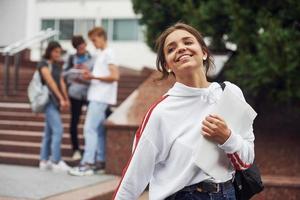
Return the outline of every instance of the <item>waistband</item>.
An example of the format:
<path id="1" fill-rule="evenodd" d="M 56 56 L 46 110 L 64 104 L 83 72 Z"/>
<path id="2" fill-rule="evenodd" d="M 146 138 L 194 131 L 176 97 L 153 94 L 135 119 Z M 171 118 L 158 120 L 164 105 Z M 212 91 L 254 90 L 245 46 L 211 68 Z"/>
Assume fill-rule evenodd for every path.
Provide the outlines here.
<path id="1" fill-rule="evenodd" d="M 206 193 L 218 193 L 224 190 L 226 190 L 232 187 L 233 187 L 233 180 L 228 180 L 228 181 L 221 183 L 216 183 L 205 181 L 200 182 L 189 186 L 184 187 L 184 188 L 172 195 L 167 198 L 166 199 L 166 200 L 170 200 L 175 199 L 176 195 L 177 194 L 181 192 L 194 192 L 194 191 Z"/>
<path id="2" fill-rule="evenodd" d="M 228 180 L 228 181 L 221 183 L 217 183 L 209 182 L 205 181 L 188 186 L 179 191 L 196 191 L 200 192 L 217 193 L 221 191 L 225 190 L 233 186 L 232 180 Z"/>

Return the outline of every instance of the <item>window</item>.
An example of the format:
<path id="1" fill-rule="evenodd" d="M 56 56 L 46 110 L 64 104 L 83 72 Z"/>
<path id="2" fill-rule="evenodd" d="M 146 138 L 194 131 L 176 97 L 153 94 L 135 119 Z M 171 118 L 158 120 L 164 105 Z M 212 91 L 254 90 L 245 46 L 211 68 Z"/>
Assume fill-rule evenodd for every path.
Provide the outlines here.
<path id="1" fill-rule="evenodd" d="M 117 19 L 119 20 L 114 20 L 113 27 L 114 27 L 113 32 L 113 40 L 137 40 L 138 38 L 138 24 L 137 20 L 127 19 Z"/>
<path id="2" fill-rule="evenodd" d="M 54 39 L 58 40 L 71 40 L 73 35 L 83 35 L 83 37 L 87 38 L 88 31 L 92 29 L 96 23 L 96 19 L 44 19 L 41 22 L 41 29 L 44 30 L 51 28 L 55 30 L 59 30 L 60 33 L 58 37 L 54 37 Z M 108 40 L 119 41 L 138 41 L 143 39 L 142 27 L 138 23 L 138 19 L 102 19 L 102 27 L 106 30 L 107 34 Z"/>
<path id="3" fill-rule="evenodd" d="M 58 30 L 58 25 L 57 20 L 51 19 L 43 19 L 41 23 L 41 30 L 46 30 L 50 28 L 50 29 L 54 30 Z M 51 40 L 58 40 L 58 36 L 54 36 L 49 39 Z"/>
<path id="4" fill-rule="evenodd" d="M 95 26 L 95 20 L 93 19 L 80 19 L 76 20 L 70 19 L 43 19 L 41 22 L 41 30 L 45 30 L 49 28 L 56 30 L 59 30 L 59 37 L 55 37 L 54 39 L 65 40 L 71 40 L 74 34 L 75 35 L 82 35 L 87 38 L 87 32 Z"/>
<path id="5" fill-rule="evenodd" d="M 53 19 L 48 19 L 46 20 L 42 20 L 41 27 L 42 30 L 46 30 L 46 29 L 50 28 L 54 30 L 55 28 L 55 20 Z"/>
<path id="6" fill-rule="evenodd" d="M 109 26 L 109 20 L 107 19 L 103 19 L 102 22 L 102 26 L 106 31 L 108 34 L 109 28 L 108 30 Z"/>
<path id="7" fill-rule="evenodd" d="M 107 32 L 108 38 L 109 40 L 118 41 L 136 41 L 141 39 L 141 29 L 138 23 L 138 19 L 103 19 L 102 22 L 102 26 Z"/>
<path id="8" fill-rule="evenodd" d="M 74 20 L 59 20 L 59 29 L 60 33 L 59 38 L 61 40 L 70 40 L 72 38 L 74 31 Z"/>

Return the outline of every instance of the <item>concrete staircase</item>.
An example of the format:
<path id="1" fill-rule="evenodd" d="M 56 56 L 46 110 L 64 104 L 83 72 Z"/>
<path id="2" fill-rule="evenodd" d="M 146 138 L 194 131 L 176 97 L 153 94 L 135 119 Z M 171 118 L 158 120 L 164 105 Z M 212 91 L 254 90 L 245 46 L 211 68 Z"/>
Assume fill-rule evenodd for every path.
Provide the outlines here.
<path id="1" fill-rule="evenodd" d="M 0 63 L 1 72 L 0 73 L 0 151 L 0 163 L 11 164 L 38 166 L 40 149 L 44 125 L 44 114 L 35 114 L 31 112 L 27 97 L 27 87 L 35 68 L 34 66 L 20 66 L 20 78 L 18 86 L 18 92 L 14 93 L 13 88 L 13 71 L 11 67 L 10 75 L 9 96 L 4 96 L 3 79 L 3 64 Z M 126 68 L 120 67 L 121 76 L 118 91 L 118 105 L 129 96 L 132 91 L 138 87 L 141 83 L 149 74 L 151 70 L 146 69 L 140 72 Z M 71 165 L 78 164 L 71 159 L 72 151 L 69 130 L 70 116 L 70 112 L 64 112 L 62 115 L 64 129 L 62 147 L 61 145 L 63 159 Z M 85 115 L 85 110 L 79 124 L 79 139 L 82 149 L 84 144 L 83 135 L 83 126 Z"/>
<path id="2" fill-rule="evenodd" d="M 44 123 L 44 114 L 39 114 L 37 115 L 31 112 L 30 108 L 28 103 L 22 103 L 2 102 L 0 105 L 0 159 L 1 163 L 12 164 L 29 165 L 38 166 L 40 147 L 43 133 Z M 70 113 L 63 113 L 62 117 L 64 128 L 63 140 L 61 148 L 62 150 L 63 159 L 70 164 L 75 164 L 75 162 L 71 160 L 72 150 L 70 142 L 69 129 Z M 79 132 L 79 136 L 80 144 L 83 145 L 83 137 L 82 132 L 83 120 L 84 116 L 80 119 Z"/>

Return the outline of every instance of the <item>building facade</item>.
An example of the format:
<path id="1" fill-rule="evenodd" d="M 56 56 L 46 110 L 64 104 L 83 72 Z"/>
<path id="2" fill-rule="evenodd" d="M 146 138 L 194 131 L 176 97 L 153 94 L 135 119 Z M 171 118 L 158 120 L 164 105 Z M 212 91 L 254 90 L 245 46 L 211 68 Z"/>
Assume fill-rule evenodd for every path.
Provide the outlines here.
<path id="1" fill-rule="evenodd" d="M 95 26 L 102 26 L 106 29 L 108 36 L 109 44 L 116 52 L 120 65 L 136 69 L 140 69 L 145 66 L 153 67 L 155 63 L 155 54 L 149 48 L 144 41 L 143 32 L 143 27 L 138 24 L 138 16 L 133 12 L 131 0 L 0 0 L 0 25 L 5 32 L 1 32 L 0 42 L 0 46 L 5 46 L 11 43 L 33 35 L 39 31 L 50 28 L 57 30 L 61 33 L 52 39 L 59 40 L 65 50 L 69 53 L 75 52 L 71 45 L 70 40 L 73 35 L 82 34 L 87 40 L 87 34 L 89 30 Z M 40 59 L 40 48 L 38 44 L 31 47 L 31 56 L 32 60 L 36 60 Z M 89 50 L 94 51 L 93 47 L 88 41 L 88 46 Z"/>

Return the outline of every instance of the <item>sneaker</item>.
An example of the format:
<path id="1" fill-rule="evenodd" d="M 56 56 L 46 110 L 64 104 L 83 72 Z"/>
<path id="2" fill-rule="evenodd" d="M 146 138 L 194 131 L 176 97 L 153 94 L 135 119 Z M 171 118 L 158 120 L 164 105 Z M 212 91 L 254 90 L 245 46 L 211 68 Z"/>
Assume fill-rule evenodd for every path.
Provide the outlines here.
<path id="1" fill-rule="evenodd" d="M 105 173 L 105 162 L 103 162 L 97 161 L 95 164 L 94 168 L 94 172 L 98 174 L 102 174 Z"/>
<path id="2" fill-rule="evenodd" d="M 57 164 L 53 163 L 52 164 L 52 170 L 55 172 L 62 172 L 67 171 L 71 169 L 70 166 L 68 166 L 65 162 L 61 160 L 61 162 L 60 160 Z"/>
<path id="3" fill-rule="evenodd" d="M 80 160 L 82 158 L 81 153 L 79 150 L 75 150 L 77 151 L 74 151 L 72 158 L 74 160 Z"/>
<path id="4" fill-rule="evenodd" d="M 39 169 L 44 171 L 49 170 L 53 169 L 52 168 L 52 162 L 48 160 L 49 161 L 40 161 L 39 164 Z"/>
<path id="5" fill-rule="evenodd" d="M 87 176 L 94 175 L 94 166 L 89 164 L 83 164 L 85 165 L 81 165 L 77 167 L 73 168 L 72 169 L 68 171 L 70 175 L 77 176 Z"/>

